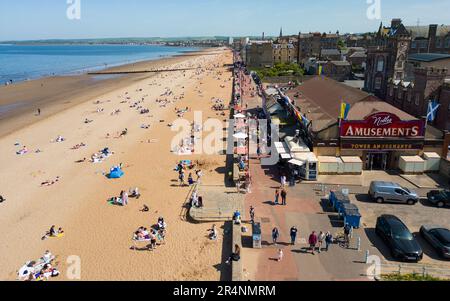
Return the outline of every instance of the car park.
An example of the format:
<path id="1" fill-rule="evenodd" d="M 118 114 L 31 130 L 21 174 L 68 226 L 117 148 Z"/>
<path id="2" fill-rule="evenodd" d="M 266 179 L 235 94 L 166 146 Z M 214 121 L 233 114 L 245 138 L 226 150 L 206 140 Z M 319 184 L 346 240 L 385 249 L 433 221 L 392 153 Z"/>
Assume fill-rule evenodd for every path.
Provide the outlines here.
<path id="1" fill-rule="evenodd" d="M 395 216 L 391 215 L 383 215 L 378 217 L 375 230 L 377 235 L 383 239 L 389 248 L 393 257 L 405 261 L 419 262 L 423 257 L 423 253 L 422 249 L 414 236 L 403 222 Z"/>
<path id="2" fill-rule="evenodd" d="M 446 259 L 450 259 L 450 230 L 440 226 L 429 225 L 425 225 L 421 227 L 420 232 L 422 236 L 438 253 L 442 257 Z"/>
<path id="3" fill-rule="evenodd" d="M 415 192 L 403 187 L 396 183 L 380 181 L 374 181 L 370 183 L 370 188 L 368 193 L 372 200 L 376 201 L 378 203 L 386 203 L 384 202 L 393 203 L 405 203 L 409 205 L 415 205 L 419 200 L 419 196 Z"/>

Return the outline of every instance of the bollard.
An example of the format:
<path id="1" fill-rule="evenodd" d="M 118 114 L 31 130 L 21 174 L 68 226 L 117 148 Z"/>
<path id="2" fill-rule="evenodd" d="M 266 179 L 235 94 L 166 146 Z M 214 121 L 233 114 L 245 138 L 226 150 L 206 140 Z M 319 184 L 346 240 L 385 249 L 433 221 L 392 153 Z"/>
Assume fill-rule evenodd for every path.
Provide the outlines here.
<path id="1" fill-rule="evenodd" d="M 365 259 L 365 263 L 368 264 L 369 264 L 369 250 L 366 251 Z"/>
<path id="2" fill-rule="evenodd" d="M 361 251 L 361 238 L 362 237 L 358 236 L 357 243 L 357 250 L 360 251 Z"/>

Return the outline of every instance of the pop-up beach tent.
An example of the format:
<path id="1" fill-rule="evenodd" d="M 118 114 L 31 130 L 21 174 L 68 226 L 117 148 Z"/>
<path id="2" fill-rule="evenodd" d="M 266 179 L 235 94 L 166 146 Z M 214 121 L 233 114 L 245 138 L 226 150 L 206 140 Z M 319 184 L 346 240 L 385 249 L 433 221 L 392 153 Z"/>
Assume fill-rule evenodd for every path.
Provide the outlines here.
<path id="1" fill-rule="evenodd" d="M 119 167 L 114 167 L 111 171 L 109 175 L 108 174 L 108 178 L 113 179 L 117 179 L 123 177 L 124 173 Z"/>

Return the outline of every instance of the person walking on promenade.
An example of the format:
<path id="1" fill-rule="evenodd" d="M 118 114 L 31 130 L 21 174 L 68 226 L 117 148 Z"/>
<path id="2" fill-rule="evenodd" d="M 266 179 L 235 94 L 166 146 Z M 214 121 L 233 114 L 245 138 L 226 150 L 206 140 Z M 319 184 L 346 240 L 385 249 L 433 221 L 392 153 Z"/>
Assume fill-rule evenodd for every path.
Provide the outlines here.
<path id="1" fill-rule="evenodd" d="M 278 257 L 277 261 L 280 262 L 281 262 L 284 256 L 284 254 L 281 248 L 280 250 L 279 248 L 278 253 Z"/>
<path id="2" fill-rule="evenodd" d="M 291 244 L 295 246 L 297 235 L 298 230 L 297 229 L 294 225 L 290 230 Z"/>
<path id="3" fill-rule="evenodd" d="M 279 231 L 276 226 L 274 229 L 273 227 L 272 233 L 272 237 L 274 245 L 277 245 L 277 241 L 279 237 Z"/>
<path id="4" fill-rule="evenodd" d="M 323 244 L 325 240 L 325 232 L 324 234 L 321 230 L 318 236 L 318 253 L 321 253 Z"/>
<path id="5" fill-rule="evenodd" d="M 231 261 L 236 261 L 236 262 L 240 260 L 240 250 L 241 252 L 239 245 L 236 244 L 235 247 L 234 253 L 232 253 L 230 257 L 226 260 L 226 264 L 230 264 Z"/>
<path id="6" fill-rule="evenodd" d="M 286 180 L 287 180 L 285 175 L 283 174 L 281 177 L 280 182 L 281 182 L 281 186 L 283 189 L 286 185 Z"/>
<path id="7" fill-rule="evenodd" d="M 330 232 L 327 232 L 325 238 L 325 242 L 326 246 L 325 250 L 328 252 L 330 244 L 331 246 L 333 239 L 333 238 Z"/>
<path id="8" fill-rule="evenodd" d="M 277 205 L 279 204 L 280 191 L 281 190 L 277 188 L 275 192 L 275 200 L 274 204 Z"/>
<path id="9" fill-rule="evenodd" d="M 308 242 L 309 241 L 310 248 L 312 252 L 312 255 L 315 255 L 315 251 L 318 239 L 317 235 L 315 231 L 314 231 L 310 234 Z"/>
<path id="10" fill-rule="evenodd" d="M 251 223 L 254 224 L 255 214 L 255 208 L 252 206 L 250 206 L 250 213 Z"/>
<path id="11" fill-rule="evenodd" d="M 285 189 L 282 189 L 281 194 L 282 201 L 282 205 L 284 205 L 285 207 L 286 203 L 287 193 Z"/>

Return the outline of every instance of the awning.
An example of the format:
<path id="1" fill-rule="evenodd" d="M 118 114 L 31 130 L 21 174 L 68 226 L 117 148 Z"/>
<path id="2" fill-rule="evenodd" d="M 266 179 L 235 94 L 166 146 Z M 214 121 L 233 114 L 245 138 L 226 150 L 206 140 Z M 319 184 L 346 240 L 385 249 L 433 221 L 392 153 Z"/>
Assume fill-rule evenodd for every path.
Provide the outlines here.
<path id="1" fill-rule="evenodd" d="M 288 162 L 288 163 L 299 166 L 301 166 L 305 165 L 305 162 L 295 159 L 293 159 Z"/>
<path id="2" fill-rule="evenodd" d="M 290 154 L 280 154 L 281 158 L 284 159 L 291 159 L 292 158 Z"/>

